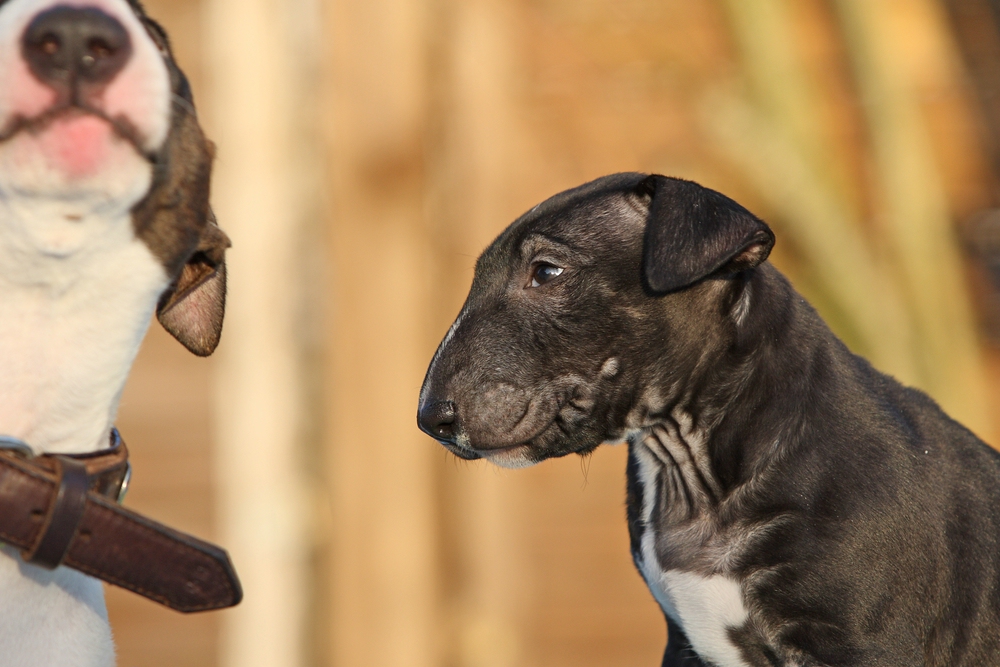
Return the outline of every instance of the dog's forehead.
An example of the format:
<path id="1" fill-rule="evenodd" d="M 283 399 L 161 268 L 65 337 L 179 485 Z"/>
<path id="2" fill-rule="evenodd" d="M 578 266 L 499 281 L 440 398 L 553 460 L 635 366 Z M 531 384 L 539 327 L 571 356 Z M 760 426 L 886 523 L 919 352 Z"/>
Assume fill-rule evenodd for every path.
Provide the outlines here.
<path id="1" fill-rule="evenodd" d="M 559 224 L 568 218 L 586 218 L 587 214 L 601 210 L 609 200 L 616 199 L 628 192 L 633 190 L 646 178 L 646 174 L 627 172 L 609 175 L 557 194 L 536 206 L 513 223 L 507 231 L 515 233 L 519 230 L 538 229 Z"/>
<path id="2" fill-rule="evenodd" d="M 620 173 L 604 177 L 555 195 L 536 206 L 513 222 L 483 253 L 477 266 L 477 271 L 507 264 L 509 256 L 520 254 L 529 240 L 540 237 L 560 240 L 569 245 L 582 245 L 609 240 L 608 236 L 619 231 L 620 223 L 628 218 L 627 213 L 635 213 L 625 198 L 647 175 L 639 173 Z"/>

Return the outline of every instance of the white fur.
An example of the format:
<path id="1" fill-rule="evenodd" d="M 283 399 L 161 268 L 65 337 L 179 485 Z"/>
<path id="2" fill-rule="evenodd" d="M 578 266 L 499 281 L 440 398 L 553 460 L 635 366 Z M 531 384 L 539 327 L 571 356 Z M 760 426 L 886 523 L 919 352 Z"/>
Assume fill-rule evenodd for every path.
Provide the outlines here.
<path id="1" fill-rule="evenodd" d="M 744 286 L 743 292 L 737 302 L 733 310 L 733 317 L 738 327 L 742 326 L 750 310 L 752 298 L 752 289 L 749 283 Z"/>
<path id="2" fill-rule="evenodd" d="M 131 144 L 110 134 L 97 168 L 82 175 L 65 172 L 39 149 L 44 133 L 22 133 L 0 145 L 0 434 L 24 439 L 36 452 L 82 453 L 105 448 L 123 386 L 158 299 L 169 282 L 164 269 L 134 233 L 130 210 L 149 190 L 153 169 Z M 0 548 L 0 666 L 105 667 L 114 664 L 114 651 L 100 582 L 63 566 L 52 572 L 23 563 L 13 548 Z M 52 103 L 53 95 L 34 80 L 20 56 L 20 34 L 36 14 L 58 4 L 99 7 L 119 20 L 131 34 L 133 57 L 106 90 L 100 103 L 110 117 L 124 117 L 139 131 L 143 150 L 156 150 L 168 136 L 170 117 L 170 82 L 162 57 L 125 0 L 10 0 L 0 7 L 0 128 L 13 116 L 35 116 Z"/>
<path id="3" fill-rule="evenodd" d="M 465 315 L 465 311 L 462 311 L 449 329 L 440 347 L 442 351 L 444 350 L 454 337 L 457 330 L 460 326 Z"/>
<path id="4" fill-rule="evenodd" d="M 692 572 L 662 569 L 657 555 L 654 514 L 659 494 L 657 481 L 663 465 L 646 446 L 636 446 L 635 452 L 639 466 L 639 480 L 643 489 L 642 519 L 645 529 L 641 539 L 641 549 L 638 565 L 652 593 L 664 612 L 681 627 L 697 654 L 717 667 L 747 667 L 739 650 L 729 639 L 728 630 L 743 625 L 748 617 L 740 585 L 733 579 L 724 575 L 703 576 Z"/>
<path id="5" fill-rule="evenodd" d="M 431 366 L 441 356 L 454 337 L 456 332 L 460 326 L 465 315 L 465 310 L 463 309 L 452 324 L 435 354 L 434 359 L 432 359 Z M 425 404 L 427 393 L 429 390 L 429 386 L 425 385 L 421 390 L 420 401 L 421 405 Z"/>
<path id="6" fill-rule="evenodd" d="M 728 637 L 728 629 L 742 626 L 749 616 L 743 604 L 742 594 L 739 584 L 731 578 L 720 575 L 705 577 L 692 573 L 673 570 L 660 573 L 660 583 L 665 595 L 672 601 L 676 620 L 684 630 L 697 654 L 718 667 L 748 667 L 744 661 L 741 653 Z"/>
<path id="7" fill-rule="evenodd" d="M 506 469 L 520 469 L 533 466 L 536 462 L 528 457 L 530 450 L 529 445 L 522 445 L 497 451 L 482 451 L 483 457 L 493 464 Z"/>
<path id="8" fill-rule="evenodd" d="M 0 189 L 0 378 L 0 433 L 27 441 L 37 452 L 82 453 L 107 447 L 107 436 L 117 409 L 118 399 L 158 297 L 167 285 L 167 275 L 145 245 L 135 239 L 127 211 L 108 219 L 90 215 L 82 221 L 19 219 Z"/>
<path id="9" fill-rule="evenodd" d="M 114 664 L 114 649 L 109 630 L 101 582 L 66 568 L 59 568 L 52 572 L 24 564 L 13 549 L 0 546 L 0 580 L 3 588 L 0 603 L 0 663 L 5 667 L 103 667 Z"/>

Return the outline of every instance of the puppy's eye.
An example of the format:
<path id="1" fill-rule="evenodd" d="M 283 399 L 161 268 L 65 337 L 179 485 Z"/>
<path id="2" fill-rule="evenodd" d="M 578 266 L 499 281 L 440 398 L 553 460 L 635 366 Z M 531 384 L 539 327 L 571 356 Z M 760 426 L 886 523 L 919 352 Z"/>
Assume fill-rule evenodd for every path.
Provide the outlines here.
<path id="1" fill-rule="evenodd" d="M 533 269 L 530 287 L 538 287 L 554 279 L 563 273 L 565 269 L 546 263 L 539 263 Z"/>

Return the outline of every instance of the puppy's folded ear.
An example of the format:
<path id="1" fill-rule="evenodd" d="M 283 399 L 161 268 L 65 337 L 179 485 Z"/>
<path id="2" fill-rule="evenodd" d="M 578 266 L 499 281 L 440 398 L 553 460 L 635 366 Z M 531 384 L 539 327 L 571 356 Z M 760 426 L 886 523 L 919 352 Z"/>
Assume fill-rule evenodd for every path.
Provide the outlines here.
<path id="1" fill-rule="evenodd" d="M 767 225 L 734 201 L 719 193 L 688 181 L 653 174 L 637 185 L 637 194 L 649 201 L 649 214 L 645 235 L 643 255 L 643 274 L 649 288 L 656 293 L 667 293 L 682 289 L 712 275 L 725 275 L 753 268 L 766 260 L 774 244 L 774 235 Z"/>
<path id="2" fill-rule="evenodd" d="M 182 268 L 178 277 L 168 290 L 162 295 L 157 308 L 157 316 L 162 326 L 190 351 L 199 356 L 207 356 L 213 353 L 220 341 L 225 309 L 226 283 L 225 251 L 231 244 L 229 238 L 216 224 L 214 216 L 210 211 L 210 219 L 203 229 L 199 243 L 194 252 Z"/>

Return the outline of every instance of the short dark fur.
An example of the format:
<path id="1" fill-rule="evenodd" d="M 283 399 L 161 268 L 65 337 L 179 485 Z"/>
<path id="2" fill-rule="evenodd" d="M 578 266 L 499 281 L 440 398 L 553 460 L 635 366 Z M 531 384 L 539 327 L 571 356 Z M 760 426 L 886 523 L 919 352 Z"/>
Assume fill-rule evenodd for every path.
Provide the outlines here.
<path id="1" fill-rule="evenodd" d="M 518 219 L 482 254 L 462 316 L 436 355 L 425 380 L 419 418 L 421 426 L 462 458 L 478 458 L 518 446 L 530 462 L 594 449 L 603 442 L 629 439 L 628 520 L 635 558 L 644 532 L 654 530 L 660 568 L 729 576 L 741 583 L 750 620 L 729 634 L 748 665 L 982 666 L 1000 664 L 1000 457 L 920 392 L 900 385 L 851 353 L 766 259 L 774 239 L 766 225 L 730 199 L 688 181 L 619 173 L 556 196 Z M 653 521 L 645 523 L 637 448 L 678 442 L 687 450 L 657 477 L 658 502 Z M 678 627 L 668 618 L 669 641 L 663 665 L 703 665 Z M 540 263 L 565 269 L 561 275 L 536 287 L 528 287 Z M 705 466 L 683 465 L 704 455 Z"/>
<path id="2" fill-rule="evenodd" d="M 217 225 L 209 203 L 211 171 L 215 153 L 214 145 L 205 137 L 198 122 L 190 84 L 176 62 L 165 30 L 148 16 L 138 0 L 130 0 L 131 5 L 160 49 L 169 72 L 174 101 L 170 134 L 162 150 L 152 158 L 154 166 L 154 182 L 149 194 L 132 211 L 137 234 L 163 264 L 174 283 L 161 299 L 157 312 L 161 324 L 193 353 L 206 357 L 213 352 L 220 340 L 225 308 L 226 276 L 224 254 L 231 242 Z"/>

